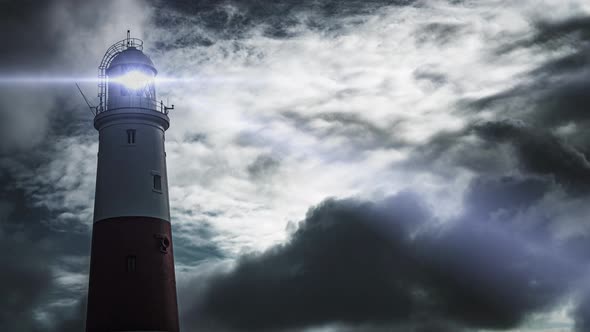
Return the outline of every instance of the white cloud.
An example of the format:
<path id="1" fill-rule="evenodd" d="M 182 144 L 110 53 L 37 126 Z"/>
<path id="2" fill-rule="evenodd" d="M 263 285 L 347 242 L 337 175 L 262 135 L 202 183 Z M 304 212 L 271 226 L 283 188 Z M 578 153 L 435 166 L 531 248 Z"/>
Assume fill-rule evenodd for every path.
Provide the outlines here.
<path id="1" fill-rule="evenodd" d="M 451 182 L 426 172 L 413 172 L 396 167 L 416 145 L 424 142 L 438 132 L 457 130 L 477 116 L 458 113 L 455 104 L 465 98 L 479 97 L 511 87 L 518 82 L 520 76 L 545 58 L 540 54 L 518 53 L 492 61 L 489 55 L 506 35 L 529 35 L 531 2 L 503 7 L 494 1 L 451 5 L 445 1 L 428 1 L 419 6 L 385 8 L 375 15 L 339 19 L 343 28 L 334 32 L 307 29 L 303 23 L 293 28 L 297 33 L 294 38 L 274 39 L 263 34 L 264 25 L 255 27 L 241 39 L 220 39 L 210 46 L 190 45 L 155 54 L 154 60 L 164 74 L 195 78 L 184 83 L 169 83 L 160 87 L 161 95 L 171 99 L 178 107 L 171 114 L 172 123 L 167 144 L 174 221 L 189 230 L 191 224 L 207 221 L 218 232 L 214 242 L 233 254 L 246 250 L 260 250 L 285 238 L 284 230 L 288 222 L 301 219 L 308 208 L 326 197 L 387 195 L 407 188 L 426 193 L 437 206 L 441 216 L 451 216 L 460 210 L 461 194 L 470 177 L 470 173 L 457 173 Z M 409 144 L 371 149 L 355 147 L 355 139 L 366 143 L 366 128 L 351 127 L 342 129 L 343 123 L 314 117 L 327 113 L 350 114 Z M 260 155 L 269 153 L 281 162 L 271 184 L 262 184 L 249 178 L 245 168 Z M 146 30 L 152 43 L 175 35 L 202 36 L 206 31 L 188 18 L 194 24 Z M 305 128 L 297 127 L 297 120 L 285 118 L 285 112 L 293 112 L 309 119 Z M 186 138 L 196 133 L 204 134 L 207 142 L 190 142 Z M 205 211 L 221 211 L 211 217 Z M 197 217 L 181 211 L 196 211 Z"/>

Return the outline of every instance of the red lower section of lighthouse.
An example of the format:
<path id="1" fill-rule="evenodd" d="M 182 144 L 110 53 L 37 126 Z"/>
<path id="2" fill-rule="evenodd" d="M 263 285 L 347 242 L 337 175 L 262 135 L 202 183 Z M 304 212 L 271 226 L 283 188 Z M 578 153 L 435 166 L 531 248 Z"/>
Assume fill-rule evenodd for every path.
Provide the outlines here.
<path id="1" fill-rule="evenodd" d="M 86 332 L 135 331 L 162 331 L 179 332 L 175 276 L 170 222 L 164 220 L 146 217 L 121 217 L 97 221 L 93 226 L 91 260 L 88 298 Z"/>

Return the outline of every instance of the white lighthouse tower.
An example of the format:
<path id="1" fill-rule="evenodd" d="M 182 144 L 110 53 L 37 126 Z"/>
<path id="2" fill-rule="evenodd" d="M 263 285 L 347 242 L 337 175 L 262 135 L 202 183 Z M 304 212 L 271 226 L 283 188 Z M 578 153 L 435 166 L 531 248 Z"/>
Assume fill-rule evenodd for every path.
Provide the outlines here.
<path id="1" fill-rule="evenodd" d="M 86 332 L 127 331 L 178 331 L 178 316 L 166 167 L 165 132 L 169 126 L 168 108 L 156 100 L 155 78 L 158 73 L 153 63 L 143 52 L 143 41 L 129 37 L 129 31 L 126 39 L 116 43 L 108 49 L 99 68 L 99 90 L 100 104 L 95 109 L 94 127 L 99 131 L 99 147 L 89 283 Z"/>

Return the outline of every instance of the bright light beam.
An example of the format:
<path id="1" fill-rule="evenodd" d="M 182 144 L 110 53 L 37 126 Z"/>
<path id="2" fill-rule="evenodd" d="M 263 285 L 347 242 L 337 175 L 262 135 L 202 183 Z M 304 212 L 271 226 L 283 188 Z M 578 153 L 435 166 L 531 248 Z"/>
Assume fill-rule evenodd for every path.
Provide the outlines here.
<path id="1" fill-rule="evenodd" d="M 234 83 L 239 82 L 246 82 L 249 84 L 256 84 L 261 82 L 233 75 L 214 76 L 201 74 L 193 77 L 167 77 L 159 76 L 153 77 L 142 72 L 132 71 L 122 76 L 114 78 L 110 77 L 110 81 L 119 81 L 130 88 L 139 87 L 151 80 L 158 84 L 172 84 L 195 83 L 204 83 L 217 84 L 230 82 Z M 28 75 L 29 74 L 19 75 L 8 75 L 0 73 L 0 85 L 53 85 L 77 83 L 100 83 L 100 79 L 96 77 L 70 76 Z"/>
<path id="2" fill-rule="evenodd" d="M 68 77 L 46 76 L 4 76 L 0 75 L 0 84 L 4 85 L 23 84 L 70 84 L 76 82 L 83 83 L 98 83 L 99 79 L 95 77 Z"/>
<path id="3" fill-rule="evenodd" d="M 128 88 L 135 90 L 141 89 L 151 82 L 154 82 L 154 77 L 140 71 L 134 70 L 135 71 L 130 71 L 121 76 L 112 79 L 110 80 L 122 84 Z"/>

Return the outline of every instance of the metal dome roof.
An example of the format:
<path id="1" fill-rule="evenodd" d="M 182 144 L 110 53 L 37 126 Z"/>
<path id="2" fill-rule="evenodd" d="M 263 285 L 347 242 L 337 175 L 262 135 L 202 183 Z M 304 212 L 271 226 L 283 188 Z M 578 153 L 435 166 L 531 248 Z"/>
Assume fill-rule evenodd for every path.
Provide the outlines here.
<path id="1" fill-rule="evenodd" d="M 130 65 L 128 64 L 137 65 L 141 65 L 150 67 L 156 74 L 157 72 L 153 63 L 149 57 L 145 55 L 142 51 L 134 47 L 128 47 L 128 48 L 116 55 L 110 63 L 107 69 L 107 71 L 116 66 L 123 65 Z"/>

